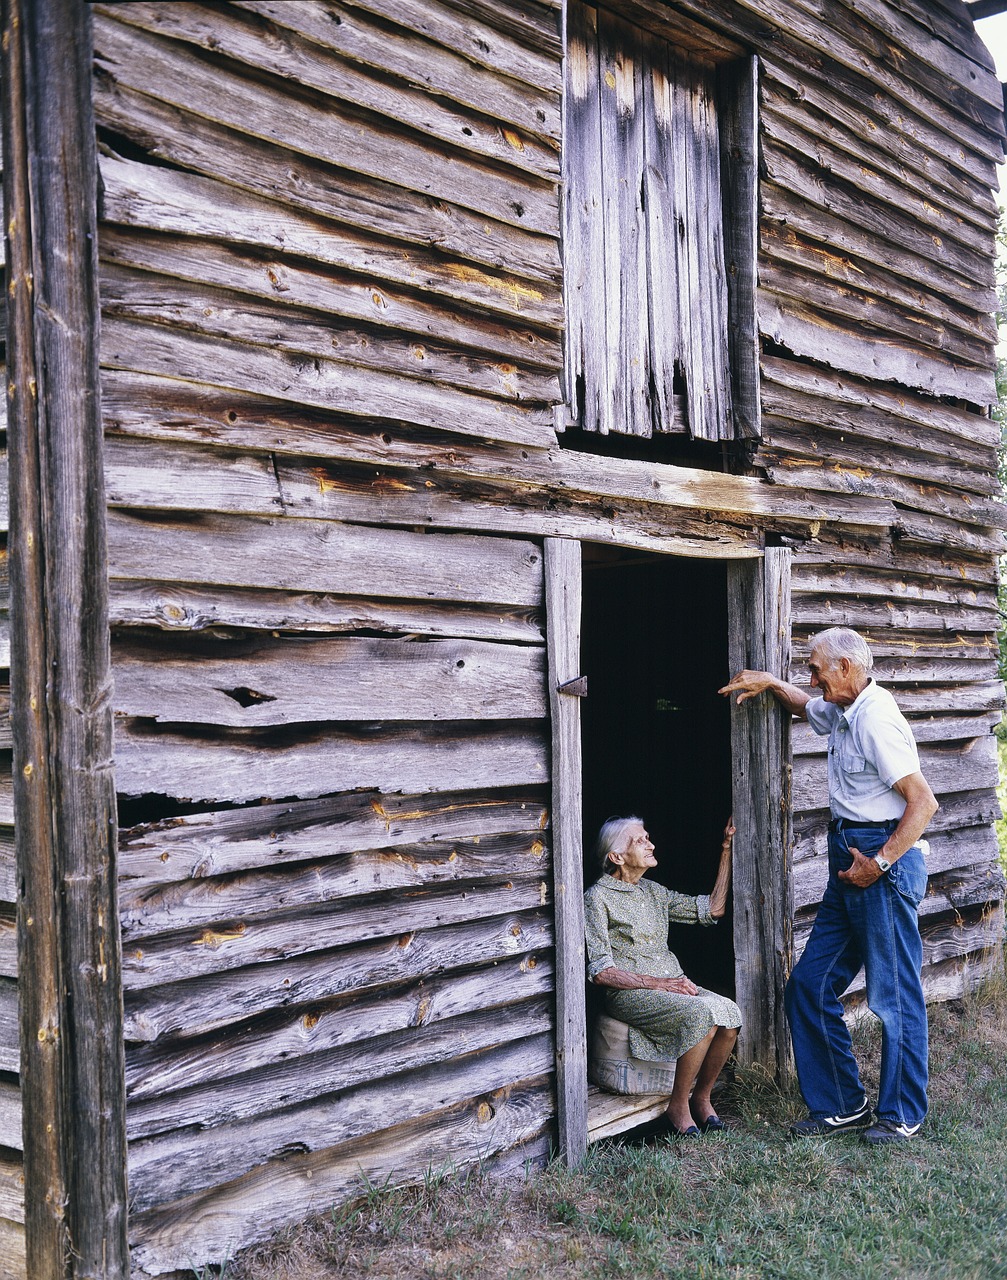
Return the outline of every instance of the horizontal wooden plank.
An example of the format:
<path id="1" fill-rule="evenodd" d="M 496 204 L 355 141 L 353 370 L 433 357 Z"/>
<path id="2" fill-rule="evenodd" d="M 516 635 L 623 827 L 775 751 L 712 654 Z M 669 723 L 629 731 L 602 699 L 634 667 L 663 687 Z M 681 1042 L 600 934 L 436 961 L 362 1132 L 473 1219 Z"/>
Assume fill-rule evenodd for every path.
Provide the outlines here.
<path id="1" fill-rule="evenodd" d="M 914 652 L 922 656 L 929 651 L 934 654 L 941 650 L 967 656 L 988 656 L 992 651 L 992 639 L 999 625 L 999 615 L 992 609 L 973 609 L 955 605 L 938 607 L 931 605 L 915 606 L 908 601 L 859 600 L 855 597 L 811 594 L 802 594 L 792 612 L 792 620 L 803 629 L 817 629 L 829 626 L 847 626 L 863 632 L 874 630 L 879 633 L 889 626 L 925 638 L 920 648 L 912 651 L 910 643 L 904 642 L 906 652 Z"/>
<path id="2" fill-rule="evenodd" d="M 168 819 L 160 823 L 120 829 L 118 866 L 121 900 L 127 904 L 144 886 L 214 876 L 314 859 L 356 854 L 362 850 L 387 850 L 424 843 L 509 834 L 541 834 L 547 825 L 548 811 L 533 792 L 513 796 L 482 792 L 435 795 L 385 795 L 374 792 L 277 805 L 257 805 L 249 809 L 214 811 Z"/>
<path id="3" fill-rule="evenodd" d="M 794 103 L 775 99 L 770 91 L 763 93 L 760 127 L 776 148 L 785 148 L 799 155 L 811 158 L 831 178 L 854 187 L 873 200 L 913 219 L 919 230 L 939 240 L 948 237 L 986 257 L 993 252 L 993 223 L 988 217 L 977 224 L 975 219 L 957 215 L 934 199 L 932 183 L 920 181 L 917 175 L 903 174 L 893 177 L 869 154 L 849 156 L 847 136 L 842 138 L 847 146 L 841 145 L 834 124 L 831 133 L 827 124 L 822 128 L 818 114 L 794 108 Z"/>
<path id="4" fill-rule="evenodd" d="M 193 581 L 217 585 L 321 592 L 420 600 L 425 599 L 538 606 L 542 598 L 542 552 L 536 544 L 526 540 L 490 538 L 464 534 L 415 533 L 335 524 L 331 521 L 286 517 L 276 520 L 216 516 L 179 521 L 146 519 L 119 511 L 108 512 L 110 578 L 174 582 Z"/>
<path id="5" fill-rule="evenodd" d="M 909 722 L 916 742 L 953 742 L 989 736 L 1000 722 L 1001 716 L 995 709 L 973 715 L 960 716 L 950 715 L 932 715 L 926 718 L 912 717 Z M 824 754 L 827 748 L 827 738 L 817 735 L 806 721 L 795 721 L 791 727 L 791 748 L 794 756 Z"/>
<path id="6" fill-rule="evenodd" d="M 939 249 L 930 241 L 930 255 L 926 236 L 908 218 L 897 216 L 871 202 L 863 200 L 857 192 L 826 183 L 822 175 L 792 156 L 777 152 L 771 169 L 760 188 L 763 216 L 779 223 L 790 224 L 802 238 L 823 243 L 834 251 L 849 254 L 872 267 L 877 266 L 930 291 L 943 292 L 959 307 L 974 309 L 978 313 L 989 314 L 992 281 L 991 266 L 950 242 Z"/>
<path id="7" fill-rule="evenodd" d="M 303 1103 L 298 1107 L 203 1130 L 189 1130 L 130 1143 L 128 1169 L 131 1203 L 136 1213 L 226 1182 L 294 1151 L 316 1153 L 509 1086 L 519 1080 L 551 1072 L 554 1052 L 552 1037 L 544 1034 L 476 1054 L 457 1062 L 421 1068 L 389 1081 L 370 1082 L 333 1096 Z"/>
<path id="8" fill-rule="evenodd" d="M 531 278 L 554 280 L 560 272 L 557 240 L 497 221 L 488 225 L 486 217 L 388 182 L 339 169 L 272 143 L 247 136 L 100 76 L 94 83 L 94 105 L 99 127 L 127 140 L 149 156 L 262 197 L 300 213 L 305 212 L 374 234 L 429 248 L 437 247 L 465 261 L 509 270 L 516 261 Z M 282 301 L 282 282 L 276 296 Z"/>
<path id="9" fill-rule="evenodd" d="M 304 213 L 204 177 L 103 154 L 99 162 L 104 187 L 103 222 L 175 235 L 195 241 L 218 240 L 232 246 L 245 246 L 367 276 L 372 293 L 385 283 L 438 295 L 505 316 L 557 328 L 562 324 L 562 301 L 554 284 L 475 267 L 470 263 L 440 256 L 417 246 L 391 243 Z"/>
<path id="10" fill-rule="evenodd" d="M 0 1159 L 0 1216 L 9 1223 L 23 1223 L 25 1194 L 24 1189 L 24 1174 L 22 1161 L 8 1157 Z M 4 1260 L 3 1265 L 11 1266 L 14 1259 L 7 1254 L 5 1249 L 0 1249 L 0 1255 Z"/>
<path id="11" fill-rule="evenodd" d="M 15 975 L 0 977 L 0 1070 L 17 1074 L 20 1069 L 20 1035 L 18 1005 L 18 994 L 15 968 Z M 7 941 L 13 932 L 13 921 L 4 921 L 4 931 L 8 936 Z M 16 957 L 16 937 L 15 939 L 15 959 Z"/>
<path id="12" fill-rule="evenodd" d="M 881 540 L 858 534 L 843 538 L 841 543 L 826 529 L 819 539 L 805 543 L 794 550 L 795 565 L 825 566 L 829 563 L 838 563 L 853 568 L 882 571 L 897 578 L 907 574 L 920 575 L 946 585 L 948 581 L 962 583 L 985 589 L 997 583 L 996 561 L 986 553 L 964 550 L 955 546 L 904 544 L 901 539 Z"/>
<path id="13" fill-rule="evenodd" d="M 959 549 L 963 552 L 977 555 L 1000 556 L 1007 547 L 1007 541 L 1000 530 L 984 530 L 974 526 L 968 526 L 937 513 L 899 509 L 895 526 L 899 535 L 907 545 L 928 547 L 933 545 Z"/>
<path id="14" fill-rule="evenodd" d="M 249 965 L 258 965 L 309 953 L 365 943 L 392 935 L 424 930 L 533 909 L 547 904 L 550 889 L 540 873 L 522 873 L 502 882 L 477 883 L 464 889 L 427 887 L 341 903 L 336 907 L 273 912 L 264 914 L 220 924 L 218 928 L 195 929 L 127 944 L 123 954 L 123 985 L 131 991 Z"/>
<path id="15" fill-rule="evenodd" d="M 507 378 L 511 367 L 535 366 L 548 372 L 558 369 L 563 355 L 559 332 L 529 327 L 522 320 L 485 309 L 471 310 L 424 291 L 412 292 L 381 277 L 327 268 L 321 272 L 279 252 L 250 253 L 235 246 L 168 235 L 151 236 L 105 224 L 102 234 L 102 250 L 110 270 L 135 270 L 155 296 L 160 280 L 181 280 L 183 289 L 211 284 L 274 311 L 280 323 L 286 308 L 308 310 L 335 325 L 364 324 L 382 336 L 374 354 L 379 359 L 386 341 L 394 349 L 405 334 L 444 348 L 453 345 L 503 364 L 500 376 Z M 102 409 L 121 415 L 130 411 L 129 403 L 116 401 Z M 460 279 L 453 292 L 470 292 L 469 282 Z M 104 381 L 129 379 L 130 374 L 104 375 Z M 192 391 L 184 383 L 176 383 L 178 396 Z M 142 377 L 133 375 L 131 382 L 139 386 Z"/>
<path id="16" fill-rule="evenodd" d="M 845 462 L 830 458 L 812 459 L 788 456 L 784 450 L 765 450 L 760 455 L 760 461 L 774 481 L 782 486 L 793 483 L 802 488 L 888 499 L 902 509 L 914 509 L 952 523 L 977 528 L 982 536 L 988 536 L 985 531 L 1007 528 L 1007 507 L 995 497 L 961 492 L 902 477 L 895 469 L 874 471 L 861 460 Z"/>
<path id="17" fill-rule="evenodd" d="M 550 418 L 542 408 L 530 408 L 340 361 L 307 357 L 277 348 L 210 336 L 111 316 L 103 320 L 101 357 L 103 366 L 174 377 L 182 381 L 201 382 L 211 369 L 216 383 L 231 390 L 280 396 L 295 403 L 316 406 L 340 414 L 411 423 L 472 436 L 546 448 L 556 441 Z"/>
<path id="18" fill-rule="evenodd" d="M 170 723 L 242 726 L 264 726 L 326 721 L 527 720 L 546 715 L 544 648 L 459 640 L 289 637 L 285 639 L 206 643 L 182 650 L 120 638 L 113 649 L 114 704 L 115 713 Z"/>
<path id="19" fill-rule="evenodd" d="M 17 894 L 13 823 L 12 815 L 7 825 L 0 824 L 0 902 L 15 903 Z"/>
<path id="20" fill-rule="evenodd" d="M 386 122 L 370 119 L 338 105 L 335 99 L 300 93 L 294 111 L 289 88 L 248 76 L 216 59 L 213 64 L 176 42 L 130 27 L 99 13 L 94 24 L 95 59 L 102 73 L 129 87 L 150 93 L 153 85 L 159 99 L 201 115 L 233 129 L 341 167 L 443 199 L 448 191 L 452 200 L 489 217 L 549 235 L 558 234 L 558 204 L 554 181 L 508 171 L 470 155 L 458 155 L 453 148 L 433 146 L 430 140 L 388 130 Z"/>
<path id="21" fill-rule="evenodd" d="M 16 1077 L 6 1076 L 0 1082 L 0 1146 L 17 1151 L 23 1151 L 22 1116 L 21 1096 Z"/>
<path id="22" fill-rule="evenodd" d="M 862 84 L 848 79 L 842 85 L 816 74 L 802 74 L 799 69 L 783 64 L 770 54 L 761 61 L 762 74 L 760 88 L 763 103 L 783 115 L 790 113 L 854 158 L 878 167 L 897 182 L 929 187 L 934 200 L 953 215 L 986 227 L 995 216 L 995 204 L 989 186 L 983 184 L 982 163 L 973 175 L 940 153 L 940 135 L 926 120 L 907 119 L 902 130 L 880 127 L 870 104 L 877 102 Z M 918 134 L 930 135 L 931 147 L 921 145 Z M 882 110 L 891 112 L 892 104 L 881 101 Z"/>
<path id="23" fill-rule="evenodd" d="M 12 912 L 10 916 L 0 916 L 0 976 L 16 980 L 18 969 L 17 934 L 15 920 Z M 13 907 L 13 897 L 9 905 Z M 1 894 L 0 901 L 4 901 Z"/>
<path id="24" fill-rule="evenodd" d="M 919 751 L 921 770 L 938 797 L 944 793 L 995 786 L 998 780 L 995 741 L 990 739 L 974 739 L 955 746 L 935 747 L 925 744 Z M 808 756 L 795 759 L 793 787 L 794 810 L 809 810 L 824 804 L 828 791 L 826 758 Z"/>
<path id="25" fill-rule="evenodd" d="M 170 6 L 134 2 L 128 6 L 95 6 L 96 12 L 143 30 L 208 51 L 217 59 L 229 59 L 244 66 L 224 66 L 238 76 L 248 74 L 245 67 L 282 78 L 381 117 L 385 128 L 395 132 L 399 126 L 430 136 L 433 140 L 543 177 L 558 177 L 559 169 L 555 145 L 547 145 L 521 122 L 510 126 L 510 141 L 495 120 L 473 110 L 462 110 L 409 81 L 390 74 L 386 65 L 380 79 L 356 60 L 299 35 L 298 13 L 313 30 L 335 31 L 344 24 L 334 21 L 348 12 L 334 14 L 299 5 L 284 24 L 282 14 L 290 5 L 274 4 L 254 11 L 269 19 L 268 27 L 233 9 L 208 12 L 195 4 L 175 3 Z M 526 99 L 527 107 L 555 116 L 559 105 L 546 94 Z M 393 54 L 397 44 L 385 34 L 384 46 Z M 534 110 L 527 111 L 527 123 L 537 120 Z"/>
<path id="26" fill-rule="evenodd" d="M 391 39 L 388 28 L 373 21 L 362 7 L 330 3 L 324 11 L 311 6 L 291 6 L 283 0 L 240 0 L 237 6 L 266 17 L 272 22 L 291 29 L 355 63 L 368 66 L 423 87 L 433 95 L 457 102 L 559 141 L 561 134 L 558 89 L 542 90 L 533 95 L 510 76 L 481 66 L 451 48 L 401 27 Z M 528 45 L 527 28 L 522 29 L 523 13 L 510 3 L 504 11 L 495 5 L 488 7 L 495 16 L 490 22 L 499 30 L 502 21 L 509 35 Z M 555 59 L 562 53 L 554 16 L 551 23 L 535 22 L 536 44 Z M 551 24 L 553 41 L 543 47 L 544 29 Z M 535 110 L 529 114 L 533 97 Z"/>
<path id="27" fill-rule="evenodd" d="M 545 1078 L 516 1085 L 461 1103 L 409 1124 L 323 1152 L 288 1155 L 224 1186 L 156 1212 L 131 1216 L 131 1264 L 154 1273 L 191 1266 L 193 1258 L 224 1263 L 239 1247 L 270 1236 L 279 1226 L 299 1221 L 313 1212 L 327 1212 L 331 1205 L 361 1193 L 365 1186 L 399 1185 L 420 1180 L 443 1167 L 462 1169 L 538 1136 L 553 1114 L 551 1082 Z"/>
<path id="28" fill-rule="evenodd" d="M 921 913 L 927 914 L 1000 898 L 1003 892 L 1002 874 L 998 868 L 996 836 L 992 826 L 960 829 L 943 833 L 928 833 L 927 870 L 932 879 L 925 904 L 921 906 Z M 818 856 L 807 858 L 795 864 L 793 876 L 794 910 L 800 910 L 821 900 L 828 878 L 827 850 Z M 964 879 L 956 874 L 966 867 L 973 873 Z"/>
<path id="29" fill-rule="evenodd" d="M 150 1042 L 160 1037 L 195 1036 L 276 1010 L 297 1009 L 352 993 L 401 985 L 462 969 L 528 955 L 552 945 L 551 917 L 539 910 L 402 934 L 390 939 L 330 953 L 316 952 L 253 968 L 207 973 L 187 982 L 125 992 L 125 1034 L 127 1042 Z"/>
<path id="30" fill-rule="evenodd" d="M 478 836 L 360 851 L 279 869 L 200 878 L 171 885 L 125 886 L 120 890 L 120 920 L 124 940 L 131 945 L 171 931 L 205 928 L 238 920 L 247 921 L 262 915 L 318 907 L 375 893 L 455 884 L 465 896 L 481 892 L 480 882 L 506 880 L 511 877 L 546 876 L 549 866 L 548 848 L 540 833 L 520 835 Z"/>
<path id="31" fill-rule="evenodd" d="M 927 826 L 926 838 L 931 841 L 937 834 L 952 832 L 958 829 L 987 826 L 1000 818 L 1001 812 L 995 788 L 988 788 L 941 795 L 939 810 Z M 794 865 L 807 857 L 823 857 L 826 852 L 826 829 L 828 820 L 827 797 L 823 795 L 820 800 L 823 806 L 812 812 L 796 813 L 794 823 L 795 842 L 794 847 Z"/>
<path id="32" fill-rule="evenodd" d="M 205 1126 L 248 1116 L 307 1097 L 351 1087 L 362 1080 L 361 1063 L 366 1057 L 368 1078 L 386 1077 L 427 1062 L 456 1057 L 500 1041 L 501 1033 L 516 1039 L 550 1028 L 548 1005 L 553 986 L 553 969 L 548 957 L 530 955 L 502 959 L 481 967 L 428 977 L 406 988 L 382 989 L 357 997 L 279 1012 L 245 1026 L 175 1042 L 132 1046 L 127 1052 L 126 1073 L 130 1138 L 194 1124 Z M 242 1081 L 241 1087 L 224 1095 L 218 1086 L 227 1080 Z"/>
<path id="33" fill-rule="evenodd" d="M 844 300 L 849 299 L 849 315 L 874 329 L 888 328 L 925 347 L 929 346 L 970 363 L 984 363 L 997 336 L 991 318 L 900 275 L 875 264 L 868 266 L 852 255 L 838 252 L 818 240 L 806 238 L 791 226 L 776 219 L 765 219 L 760 226 L 760 279 L 777 292 L 786 293 L 790 282 L 798 294 L 813 304 L 817 299 L 824 310 L 841 311 Z"/>
<path id="34" fill-rule="evenodd" d="M 433 343 L 390 332 L 376 340 L 373 328 L 336 327 L 325 311 L 293 306 L 287 297 L 278 308 L 276 296 L 260 303 L 229 290 L 216 289 L 105 263 L 100 276 L 103 315 L 172 325 L 228 342 L 236 339 L 329 360 L 346 361 L 351 364 L 502 399 L 553 404 L 561 398 L 558 377 L 472 351 L 461 353 L 444 343 Z M 468 345 L 477 337 L 471 329 L 461 335 Z M 370 310 L 374 312 L 373 293 L 367 297 Z M 261 263 L 252 267 L 261 276 Z M 316 275 L 314 297 L 319 292 Z"/>
<path id="35" fill-rule="evenodd" d="M 21 1220 L 11 1221 L 7 1214 L 0 1218 L 0 1280 L 29 1280 L 27 1273 L 26 1244 L 24 1227 Z M 21 1212 L 23 1219 L 23 1208 Z"/>
<path id="36" fill-rule="evenodd" d="M 592 1143 L 618 1134 L 658 1118 L 665 1113 L 669 1099 L 666 1095 L 620 1095 L 607 1093 L 593 1086 L 588 1089 L 588 1142 Z"/>
<path id="37" fill-rule="evenodd" d="M 110 585 L 110 620 L 115 627 L 155 628 L 171 632 L 198 632 L 210 629 L 235 628 L 244 631 L 292 631 L 300 633 L 360 632 L 470 639 L 516 644 L 539 644 L 544 640 L 540 615 L 533 609 L 502 606 L 478 606 L 374 600 L 323 593 L 288 592 L 235 588 L 203 588 L 184 583 L 160 583 L 119 580 Z M 0 747 L 4 722 L 0 717 Z"/>
<path id="38" fill-rule="evenodd" d="M 306 798 L 363 788 L 410 793 L 534 786 L 546 782 L 548 764 L 542 726 L 471 729 L 462 724 L 395 729 L 380 725 L 293 734 L 266 730 L 221 730 L 213 737 L 153 731 L 134 721 L 119 721 L 116 726 L 116 786 L 122 796 L 163 795 L 189 801 L 241 803 L 279 797 Z"/>
<path id="39" fill-rule="evenodd" d="M 349 7 L 372 14 L 406 29 L 459 54 L 469 62 L 547 92 L 560 93 L 562 89 L 562 71 L 555 55 L 537 53 L 498 28 L 476 21 L 453 6 L 440 0 L 345 0 Z"/>
<path id="40" fill-rule="evenodd" d="M 441 1064 L 501 1043 L 504 1036 L 512 1041 L 552 1031 L 551 997 L 542 996 L 504 1006 L 496 1006 L 402 1029 L 305 1057 L 296 1047 L 287 1060 L 259 1067 L 251 1074 L 237 1077 L 228 1073 L 231 1054 L 223 1051 L 216 1060 L 218 1074 L 201 1084 L 195 1078 L 180 1091 L 130 1100 L 126 1117 L 131 1141 L 188 1127 L 201 1129 L 253 1118 L 264 1113 L 358 1086 L 362 1080 L 384 1080 L 420 1066 Z M 313 1011 L 303 1016 L 302 1023 L 316 1016 Z"/>
<path id="41" fill-rule="evenodd" d="M 759 323 L 762 334 L 797 355 L 826 363 L 829 367 L 862 377 L 877 376 L 881 381 L 905 385 L 938 396 L 950 396 L 983 405 L 996 403 L 996 393 L 992 364 L 985 367 L 960 365 L 938 353 L 911 344 L 904 338 L 891 337 L 883 330 L 866 331 L 837 313 L 811 307 L 788 295 L 759 289 Z"/>
<path id="42" fill-rule="evenodd" d="M 393 426 L 375 428 L 320 421 L 264 399 L 226 395 L 217 388 L 109 372 L 102 383 L 107 427 L 129 435 L 248 449 L 254 447 L 287 455 L 335 458 L 407 468 L 423 467 L 432 481 L 434 471 L 475 481 L 494 481 L 509 486 L 513 497 L 527 491 L 541 511 L 543 491 L 553 498 L 587 495 L 683 510 L 709 524 L 711 516 L 742 517 L 747 525 L 754 519 L 817 525 L 820 533 L 832 523 L 845 528 L 888 528 L 896 513 L 890 503 L 834 495 L 824 513 L 819 495 L 771 487 L 761 479 L 629 459 L 603 458 L 558 447 L 543 453 L 502 445 L 493 448 L 447 435 L 437 438 L 397 432 Z M 876 562 L 881 557 L 875 542 L 872 552 Z M 599 522 L 598 541 L 606 534 Z"/>
<path id="43" fill-rule="evenodd" d="M 867 598 L 891 599 L 900 604 L 915 600 L 922 607 L 930 606 L 937 615 L 946 605 L 987 610 L 996 598 L 994 582 L 977 584 L 965 574 L 941 576 L 912 571 L 899 571 L 887 566 L 872 567 L 844 563 L 838 557 L 834 560 L 796 555 L 793 570 L 793 589 L 796 596 L 827 594 L 834 597 L 862 595 Z"/>

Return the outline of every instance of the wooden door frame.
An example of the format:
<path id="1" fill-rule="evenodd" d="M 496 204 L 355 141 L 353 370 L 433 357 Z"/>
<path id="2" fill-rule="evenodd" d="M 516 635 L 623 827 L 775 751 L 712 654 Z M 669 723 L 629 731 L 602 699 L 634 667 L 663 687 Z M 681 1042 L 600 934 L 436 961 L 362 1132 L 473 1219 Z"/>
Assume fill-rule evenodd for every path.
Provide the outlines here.
<path id="1" fill-rule="evenodd" d="M 761 698 L 731 709 L 731 728 L 734 818 L 738 828 L 734 868 L 734 936 L 737 995 L 746 1025 L 738 1050 L 743 1064 L 759 1063 L 776 1078 L 789 1069 L 789 1039 L 782 1005 L 783 987 L 792 961 L 791 802 L 789 722 L 773 699 Z M 546 538 L 544 553 L 548 674 L 552 738 L 552 794 L 553 876 L 556 960 L 556 1058 L 558 1150 L 565 1162 L 575 1165 L 587 1151 L 588 1133 L 582 818 L 582 754 L 579 698 L 560 691 L 563 685 L 581 675 L 582 563 L 580 541 Z M 732 671 L 751 666 L 788 676 L 790 645 L 790 550 L 768 547 L 763 555 L 728 558 L 728 656 Z"/>

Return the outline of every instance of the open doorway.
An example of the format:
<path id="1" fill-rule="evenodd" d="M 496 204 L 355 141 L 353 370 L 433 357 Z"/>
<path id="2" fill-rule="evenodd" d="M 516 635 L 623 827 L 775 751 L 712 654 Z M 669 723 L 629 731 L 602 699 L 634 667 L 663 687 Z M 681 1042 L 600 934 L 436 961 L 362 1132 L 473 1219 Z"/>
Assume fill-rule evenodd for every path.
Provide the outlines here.
<path id="1" fill-rule="evenodd" d="M 688 893 L 709 893 L 716 875 L 723 828 L 732 806 L 730 705 L 716 691 L 728 680 L 728 576 L 725 562 L 662 556 L 588 544 L 584 548 L 581 653 L 589 694 L 582 707 L 583 827 L 588 879 L 593 877 L 593 840 L 602 822 L 613 814 L 642 816 L 655 843 L 659 865 L 648 874 L 655 880 Z M 727 916 L 714 930 L 674 925 L 670 943 L 690 977 L 700 984 L 731 996 L 736 990 L 730 901 Z"/>

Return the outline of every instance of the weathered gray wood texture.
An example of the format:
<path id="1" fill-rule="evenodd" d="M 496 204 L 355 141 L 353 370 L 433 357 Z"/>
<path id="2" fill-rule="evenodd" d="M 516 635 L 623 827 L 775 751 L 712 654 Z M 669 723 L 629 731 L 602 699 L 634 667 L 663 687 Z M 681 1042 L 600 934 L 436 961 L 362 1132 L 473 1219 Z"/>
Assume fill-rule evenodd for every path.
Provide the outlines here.
<path id="1" fill-rule="evenodd" d="M 128 1276 L 125 1105 L 116 861 L 116 802 L 112 766 L 112 719 L 98 337 L 100 322 L 95 201 L 97 170 L 91 86 L 91 12 L 70 0 L 10 1 L 3 6 L 3 87 L 4 225 L 8 248 L 7 313 L 12 613 L 10 709 L 12 730 L 21 1044 L 17 1056 L 10 1054 L 12 980 L 5 978 L 4 1070 L 21 1074 L 4 1082 L 0 1143 L 24 1151 L 24 1230 L 4 1230 L 0 1248 L 31 1276 L 124 1279 Z"/>
<path id="2" fill-rule="evenodd" d="M 812 631 L 837 620 L 862 628 L 919 733 L 939 796 L 928 962 L 936 992 L 972 978 L 1000 890 L 987 833 L 996 802 L 987 733 L 1002 701 L 993 657 L 995 559 L 1005 521 L 993 477 L 998 432 L 985 413 L 992 396 L 992 194 L 1003 136 L 1000 88 L 969 22 L 941 4 L 788 0 L 624 0 L 596 11 L 598 21 L 717 70 L 722 137 L 738 199 L 758 181 L 758 201 L 735 207 L 725 227 L 732 362 L 717 375 L 744 441 L 724 473 L 564 451 L 563 295 L 605 250 L 594 219 L 563 245 L 561 7 L 543 0 L 245 0 L 232 4 L 95 4 L 95 105 L 100 141 L 102 366 L 118 785 L 123 805 L 121 884 L 134 1265 L 151 1274 L 214 1259 L 370 1179 L 417 1177 L 432 1162 L 535 1153 L 555 1131 L 553 974 L 575 981 L 570 954 L 555 956 L 549 747 L 571 727 L 549 721 L 542 539 L 583 539 L 675 554 L 757 558 L 768 542 L 793 548 L 792 613 L 795 673 Z M 581 314 L 583 339 L 614 344 L 599 379 L 645 349 L 667 412 L 676 413 L 674 356 L 640 329 L 639 253 L 625 258 L 626 306 Z M 818 899 L 824 801 L 816 746 L 794 734 L 794 885 L 798 940 Z M 603 216 L 656 248 L 673 206 L 654 189 L 639 210 L 613 198 Z M 626 130 L 612 144 L 636 155 L 661 141 Z M 679 294 L 654 298 L 650 313 L 671 326 Z M 789 911 L 769 930 L 786 953 Z M 697 435 L 722 435 L 719 411 Z M 582 1105 L 561 1080 L 561 1108 Z M 754 300 L 732 311 L 732 289 Z"/>

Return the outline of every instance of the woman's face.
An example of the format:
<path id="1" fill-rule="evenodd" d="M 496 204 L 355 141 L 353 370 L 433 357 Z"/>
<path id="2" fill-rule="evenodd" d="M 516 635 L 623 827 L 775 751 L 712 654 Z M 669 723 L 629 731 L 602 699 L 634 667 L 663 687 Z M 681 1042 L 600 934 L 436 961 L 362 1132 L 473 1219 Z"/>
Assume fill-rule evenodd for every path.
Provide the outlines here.
<path id="1" fill-rule="evenodd" d="M 630 829 L 624 851 L 619 855 L 620 863 L 625 872 L 638 877 L 643 875 L 648 869 L 657 865 L 657 860 L 654 854 L 654 846 L 644 826 L 640 824 Z"/>

